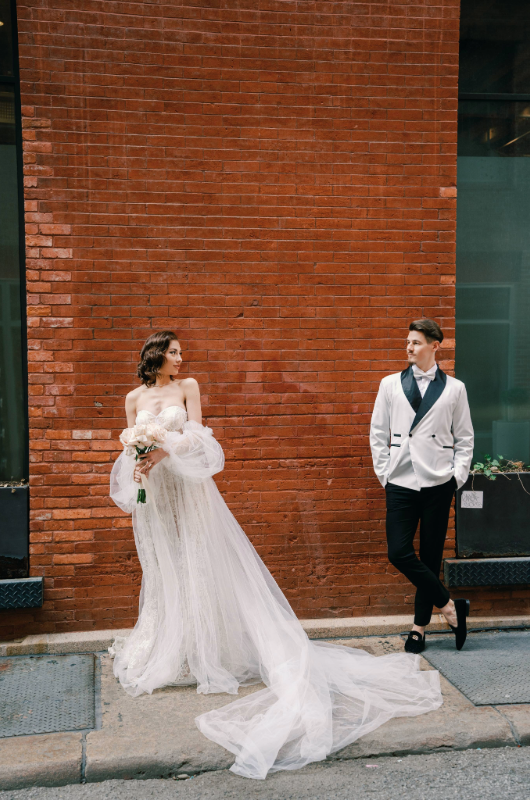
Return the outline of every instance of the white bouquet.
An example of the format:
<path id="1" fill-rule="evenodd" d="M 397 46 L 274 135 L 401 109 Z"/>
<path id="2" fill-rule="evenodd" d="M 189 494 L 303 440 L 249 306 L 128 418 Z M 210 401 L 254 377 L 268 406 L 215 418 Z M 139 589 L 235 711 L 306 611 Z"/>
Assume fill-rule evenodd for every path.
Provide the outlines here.
<path id="1" fill-rule="evenodd" d="M 126 454 L 132 456 L 134 455 L 136 460 L 142 455 L 155 449 L 165 442 L 167 430 L 154 422 L 149 424 L 137 424 L 130 428 L 126 428 L 120 436 L 120 440 L 123 445 Z M 137 503 L 146 503 L 146 492 L 145 488 L 139 488 L 137 496 Z"/>

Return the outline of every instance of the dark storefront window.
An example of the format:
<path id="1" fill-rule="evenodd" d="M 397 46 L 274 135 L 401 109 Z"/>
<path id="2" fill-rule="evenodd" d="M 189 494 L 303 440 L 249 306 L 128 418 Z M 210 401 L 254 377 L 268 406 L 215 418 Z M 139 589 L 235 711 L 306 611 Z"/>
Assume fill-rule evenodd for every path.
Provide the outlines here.
<path id="1" fill-rule="evenodd" d="M 0 366 L 0 481 L 20 480 L 27 477 L 27 448 L 26 381 L 23 291 L 23 245 L 21 217 L 21 159 L 18 85 L 14 22 L 14 5 L 8 0 L 0 0 Z"/>
<path id="2" fill-rule="evenodd" d="M 487 453 L 530 462 L 530 5 L 516 0 L 462 0 L 459 91 L 458 186 L 457 223 L 457 329 L 456 375 L 467 384 L 476 435 L 475 457 L 480 457 Z"/>

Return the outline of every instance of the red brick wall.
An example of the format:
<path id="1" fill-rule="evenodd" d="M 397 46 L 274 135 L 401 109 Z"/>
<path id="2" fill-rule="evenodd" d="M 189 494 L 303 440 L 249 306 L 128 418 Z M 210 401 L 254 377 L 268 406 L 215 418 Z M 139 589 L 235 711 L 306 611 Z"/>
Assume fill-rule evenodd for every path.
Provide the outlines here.
<path id="1" fill-rule="evenodd" d="M 453 338 L 458 0 L 364 3 L 323 0 L 218 0 L 130 2 L 19 0 L 18 11 L 25 145 L 31 412 L 31 573 L 45 576 L 45 608 L 3 616 L 2 635 L 128 626 L 135 621 L 139 575 L 130 522 L 108 499 L 108 476 L 124 421 L 123 396 L 133 385 L 138 348 L 152 328 L 177 328 L 189 371 L 201 383 L 205 415 L 225 449 L 228 466 L 218 482 L 226 500 L 301 617 L 395 613 L 410 609 L 411 590 L 386 562 L 383 529 L 383 494 L 373 475 L 367 437 L 370 409 L 380 377 L 403 366 L 403 341 L 409 319 L 424 314 L 436 317 Z M 482 593 L 475 614 L 500 597 L 496 610 L 528 608 L 528 593 Z"/>

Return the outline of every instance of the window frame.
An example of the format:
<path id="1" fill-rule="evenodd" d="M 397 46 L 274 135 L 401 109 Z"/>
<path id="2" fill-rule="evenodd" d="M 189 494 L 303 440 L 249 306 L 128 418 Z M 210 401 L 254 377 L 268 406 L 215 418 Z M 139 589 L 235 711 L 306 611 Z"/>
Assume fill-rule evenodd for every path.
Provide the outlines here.
<path id="1" fill-rule="evenodd" d="M 20 309 L 20 334 L 22 362 L 21 366 L 23 378 L 22 383 L 23 401 L 24 407 L 23 411 L 26 433 L 24 450 L 22 462 L 25 481 L 29 481 L 29 399 L 28 384 L 29 380 L 28 365 L 27 295 L 25 228 L 23 153 L 22 120 L 20 82 L 17 15 L 16 10 L 16 0 L 10 0 L 12 48 L 13 46 L 13 77 L 4 76 L 0 75 L 0 87 L 5 86 L 12 87 L 14 94 L 15 128 L 15 139 L 18 193 L 19 245 L 19 287 Z"/>

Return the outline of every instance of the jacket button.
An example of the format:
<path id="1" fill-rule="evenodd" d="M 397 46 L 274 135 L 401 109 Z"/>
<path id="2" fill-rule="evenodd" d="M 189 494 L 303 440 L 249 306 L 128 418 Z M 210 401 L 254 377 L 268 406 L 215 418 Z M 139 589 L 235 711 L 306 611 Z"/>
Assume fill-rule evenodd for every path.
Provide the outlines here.
<path id="1" fill-rule="evenodd" d="M 435 438 L 435 436 L 433 433 L 432 438 Z"/>
<path id="2" fill-rule="evenodd" d="M 412 434 L 410 433 L 409 432 L 409 437 L 412 438 Z"/>

